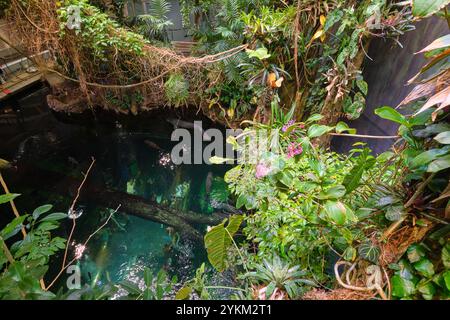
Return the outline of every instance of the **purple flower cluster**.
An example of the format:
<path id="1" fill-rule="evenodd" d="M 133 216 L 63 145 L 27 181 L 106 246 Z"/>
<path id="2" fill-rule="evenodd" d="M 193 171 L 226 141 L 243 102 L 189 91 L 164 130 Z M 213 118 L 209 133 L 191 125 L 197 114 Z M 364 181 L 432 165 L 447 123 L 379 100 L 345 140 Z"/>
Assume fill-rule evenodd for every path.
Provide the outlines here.
<path id="1" fill-rule="evenodd" d="M 255 177 L 258 179 L 260 179 L 268 175 L 271 169 L 269 167 L 262 163 L 259 163 L 256 167 L 256 172 Z"/>
<path id="2" fill-rule="evenodd" d="M 293 124 L 294 126 L 295 121 L 293 120 L 291 120 L 287 122 L 282 128 L 282 132 L 286 132 Z"/>
<path id="3" fill-rule="evenodd" d="M 302 153 L 304 151 L 299 143 L 290 143 L 287 149 L 287 158 L 291 158 Z"/>

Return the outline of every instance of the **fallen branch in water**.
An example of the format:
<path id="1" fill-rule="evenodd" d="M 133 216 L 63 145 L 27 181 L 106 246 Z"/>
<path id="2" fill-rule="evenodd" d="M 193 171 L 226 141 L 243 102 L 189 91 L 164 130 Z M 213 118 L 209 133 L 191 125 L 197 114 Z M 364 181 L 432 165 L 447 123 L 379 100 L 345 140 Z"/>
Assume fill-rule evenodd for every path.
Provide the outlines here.
<path id="1" fill-rule="evenodd" d="M 158 204 L 154 201 L 120 191 L 108 189 L 104 187 L 88 184 L 84 186 L 84 192 L 80 197 L 84 201 L 90 201 L 96 203 L 99 207 L 110 208 L 115 208 L 121 204 L 121 212 L 166 225 L 172 227 L 178 231 L 181 235 L 196 239 L 202 239 L 203 235 L 193 225 L 199 224 L 212 225 L 216 225 L 222 222 L 228 215 L 224 213 L 202 214 L 196 212 L 179 210 Z M 28 182 L 27 187 L 45 188 L 47 192 L 73 197 L 76 193 L 70 191 L 80 184 L 79 180 L 61 173 L 47 170 L 32 165 L 20 167 L 19 174 L 14 177 L 20 181 L 25 175 Z M 44 178 L 47 183 L 45 185 L 39 184 Z"/>

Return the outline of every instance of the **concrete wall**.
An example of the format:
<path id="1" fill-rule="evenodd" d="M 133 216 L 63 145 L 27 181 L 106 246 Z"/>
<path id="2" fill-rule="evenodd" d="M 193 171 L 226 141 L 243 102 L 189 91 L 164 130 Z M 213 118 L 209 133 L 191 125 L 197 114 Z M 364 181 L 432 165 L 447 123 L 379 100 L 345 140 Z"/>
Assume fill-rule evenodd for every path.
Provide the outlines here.
<path id="1" fill-rule="evenodd" d="M 407 33 L 398 39 L 404 48 L 402 48 L 395 44 L 392 40 L 374 39 L 370 46 L 368 54 L 373 60 L 366 59 L 363 72 L 365 80 L 368 82 L 369 88 L 367 99 L 366 110 L 358 120 L 352 121 L 346 121 L 351 128 L 356 128 L 359 134 L 391 136 L 397 134 L 398 126 L 394 123 L 380 118 L 373 113 L 375 109 L 382 106 L 396 107 L 412 90 L 413 86 L 406 86 L 407 81 L 417 73 L 426 61 L 422 54 L 414 54 L 441 36 L 450 33 L 447 24 L 443 19 L 438 19 L 434 17 L 417 23 L 416 30 Z M 381 153 L 389 149 L 393 141 L 389 140 L 358 139 L 350 138 L 335 137 L 332 144 L 335 151 L 344 152 L 350 149 L 352 144 L 358 141 L 368 142 L 370 147 L 377 153 Z"/>

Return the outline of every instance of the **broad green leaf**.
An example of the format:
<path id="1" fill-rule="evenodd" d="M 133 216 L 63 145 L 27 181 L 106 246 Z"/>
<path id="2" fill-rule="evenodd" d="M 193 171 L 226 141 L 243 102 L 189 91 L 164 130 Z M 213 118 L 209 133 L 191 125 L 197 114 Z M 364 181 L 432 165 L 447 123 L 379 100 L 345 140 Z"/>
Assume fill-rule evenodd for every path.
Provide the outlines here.
<path id="1" fill-rule="evenodd" d="M 410 162 L 410 166 L 412 169 L 420 167 L 424 165 L 426 165 L 435 160 L 439 157 L 444 155 L 450 152 L 446 149 L 432 149 L 422 153 L 417 156 Z"/>
<path id="2" fill-rule="evenodd" d="M 368 85 L 366 81 L 362 80 L 357 80 L 356 83 L 357 86 L 361 91 L 364 95 L 367 95 L 368 91 Z"/>
<path id="3" fill-rule="evenodd" d="M 445 131 L 447 132 L 443 132 L 437 135 L 434 139 L 441 144 L 450 144 L 450 131 Z"/>
<path id="4" fill-rule="evenodd" d="M 359 92 L 354 95 L 352 102 L 350 98 L 346 99 L 346 100 L 343 107 L 343 111 L 346 115 L 347 118 L 351 120 L 355 120 L 359 118 L 364 110 L 366 105 L 366 100 L 364 96 L 361 92 Z"/>
<path id="5" fill-rule="evenodd" d="M 338 225 L 342 225 L 346 223 L 347 219 L 347 209 L 343 203 L 338 201 L 332 201 L 328 200 L 324 205 L 324 210 L 326 215 L 332 221 Z"/>
<path id="6" fill-rule="evenodd" d="M 289 172 L 283 171 L 277 174 L 277 176 L 278 181 L 279 181 L 283 184 L 289 188 L 292 187 L 293 179 L 292 175 Z"/>
<path id="7" fill-rule="evenodd" d="M 227 162 L 234 161 L 233 159 L 229 158 L 224 158 L 216 156 L 214 156 L 210 158 L 209 161 L 212 164 L 222 164 Z"/>
<path id="8" fill-rule="evenodd" d="M 384 196 L 377 200 L 376 204 L 375 204 L 377 208 L 385 207 L 385 206 L 393 204 L 399 202 L 399 199 L 394 196 Z"/>
<path id="9" fill-rule="evenodd" d="M 381 249 L 377 246 L 372 243 L 372 241 L 368 240 L 364 242 L 358 247 L 358 252 L 361 257 L 362 258 L 371 262 L 375 264 L 378 264 L 378 260 L 381 252 Z"/>
<path id="10" fill-rule="evenodd" d="M 375 114 L 384 119 L 386 119 L 406 126 L 409 127 L 409 124 L 407 120 L 404 116 L 394 109 L 390 107 L 385 106 L 385 107 L 378 108 L 375 110 Z"/>
<path id="11" fill-rule="evenodd" d="M 394 275 L 391 279 L 392 291 L 392 295 L 396 297 L 401 298 L 407 297 L 413 295 L 416 291 L 415 286 L 413 282 L 398 275 Z"/>
<path id="12" fill-rule="evenodd" d="M 192 291 L 192 288 L 188 286 L 186 286 L 182 288 L 176 293 L 175 298 L 177 300 L 185 300 L 189 298 Z"/>
<path id="13" fill-rule="evenodd" d="M 325 125 L 323 125 L 314 124 L 310 126 L 308 130 L 308 136 L 311 140 L 311 138 L 319 137 L 332 130 L 333 130 L 333 128 Z"/>
<path id="14" fill-rule="evenodd" d="M 341 20 L 344 14 L 344 12 L 343 11 L 339 9 L 336 9 L 332 11 L 326 16 L 326 21 L 324 25 L 324 30 L 327 31 L 334 25 Z"/>
<path id="15" fill-rule="evenodd" d="M 247 49 L 246 50 L 246 51 L 249 57 L 252 58 L 252 57 L 262 60 L 270 58 L 271 56 L 268 52 L 267 48 L 263 47 L 261 47 L 255 50 Z"/>
<path id="16" fill-rule="evenodd" d="M 17 233 L 21 228 L 24 221 L 28 216 L 29 215 L 23 215 L 13 219 L 10 223 L 7 224 L 5 228 L 3 228 L 0 232 L 0 236 L 5 240 L 6 240 Z"/>
<path id="17" fill-rule="evenodd" d="M 376 159 L 372 156 L 370 156 L 364 151 L 359 158 L 357 162 L 348 174 L 344 178 L 343 184 L 345 187 L 348 193 L 350 193 L 356 189 L 359 185 L 365 171 L 369 169 L 376 163 Z"/>
<path id="18" fill-rule="evenodd" d="M 406 213 L 403 205 L 394 205 L 396 206 L 391 206 L 387 208 L 385 216 L 387 220 L 392 221 L 399 221 L 405 213 Z"/>
<path id="19" fill-rule="evenodd" d="M 415 275 L 415 272 L 412 265 L 405 259 L 401 259 L 398 263 L 398 264 L 400 267 L 400 271 L 399 271 L 395 273 L 403 278 L 410 280 L 414 282 L 417 278 Z"/>
<path id="20" fill-rule="evenodd" d="M 232 238 L 239 228 L 243 220 L 243 215 L 232 215 L 228 220 L 228 225 L 225 227 L 226 220 L 220 224 L 211 228 L 205 236 L 204 238 L 205 246 L 207 250 L 208 258 L 211 264 L 217 271 L 221 272 L 225 270 L 226 266 L 226 261 L 229 249 L 232 244 Z"/>
<path id="21" fill-rule="evenodd" d="M 376 209 L 370 208 L 359 208 L 355 213 L 359 220 L 365 219 L 365 218 L 369 217 L 372 213 L 376 211 Z"/>
<path id="22" fill-rule="evenodd" d="M 436 289 L 432 282 L 427 281 L 424 279 L 425 281 L 418 282 L 417 289 L 422 295 L 425 300 L 432 300 L 436 292 Z"/>
<path id="23" fill-rule="evenodd" d="M 450 155 L 448 155 L 439 158 L 430 163 L 428 167 L 427 172 L 435 173 L 446 169 L 450 167 Z"/>
<path id="24" fill-rule="evenodd" d="M 443 276 L 447 290 L 450 291 L 450 270 L 447 270 L 443 275 Z"/>
<path id="25" fill-rule="evenodd" d="M 433 276 L 435 272 L 434 269 L 434 267 L 431 261 L 425 258 L 423 258 L 417 262 L 414 263 L 413 266 L 418 272 L 421 275 L 428 278 Z"/>
<path id="26" fill-rule="evenodd" d="M 8 193 L 9 194 L 4 194 L 0 195 L 0 204 L 2 204 L 10 202 L 10 201 L 15 199 L 16 197 L 20 196 L 20 194 L 16 194 Z"/>
<path id="27" fill-rule="evenodd" d="M 342 185 L 336 185 L 320 192 L 317 198 L 322 200 L 331 199 L 338 199 L 342 197 L 346 194 L 346 190 L 344 186 Z"/>
<path id="28" fill-rule="evenodd" d="M 354 261 L 354 260 L 356 257 L 357 252 L 356 249 L 350 246 L 348 247 L 347 247 L 343 254 L 343 258 L 348 261 Z"/>
<path id="29" fill-rule="evenodd" d="M 236 206 L 237 209 L 239 209 L 245 205 L 246 201 L 246 195 L 244 194 L 240 194 L 237 199 Z"/>
<path id="30" fill-rule="evenodd" d="M 435 124 L 429 125 L 422 129 L 414 130 L 413 133 L 414 136 L 420 138 L 426 138 L 440 133 L 446 131 L 450 131 L 450 125 L 445 123 L 437 123 Z"/>
<path id="31" fill-rule="evenodd" d="M 336 132 L 339 133 L 347 132 L 351 134 L 355 134 L 356 133 L 356 129 L 353 129 L 349 127 L 347 123 L 340 121 L 342 122 L 338 122 L 336 126 Z"/>
<path id="32" fill-rule="evenodd" d="M 443 247 L 441 256 L 443 264 L 446 269 L 450 269 L 450 243 L 448 243 Z"/>
<path id="33" fill-rule="evenodd" d="M 40 220 L 40 222 L 49 221 L 55 221 L 67 218 L 69 216 L 65 213 L 58 212 L 56 213 L 52 213 L 46 216 Z"/>
<path id="34" fill-rule="evenodd" d="M 59 227 L 58 223 L 57 223 L 53 221 L 47 221 L 39 224 L 39 226 L 35 229 L 43 231 L 48 231 L 56 229 Z"/>
<path id="35" fill-rule="evenodd" d="M 413 0 L 412 3 L 412 8 L 413 8 L 412 12 L 414 16 L 423 18 L 426 17 L 430 16 L 436 13 L 446 6 L 446 5 L 450 3 L 450 0 Z"/>
<path id="36" fill-rule="evenodd" d="M 228 224 L 226 227 L 227 230 L 229 234 L 233 237 L 235 234 L 239 229 L 240 225 L 241 225 L 244 218 L 242 215 L 232 215 L 234 216 L 230 216 L 228 220 Z"/>
<path id="37" fill-rule="evenodd" d="M 49 204 L 48 204 L 41 206 L 35 209 L 32 214 L 33 219 L 36 220 L 38 219 L 40 215 L 49 211 L 53 208 L 53 206 Z"/>
<path id="38" fill-rule="evenodd" d="M 314 114 L 310 116 L 306 121 L 306 123 L 309 123 L 316 122 L 322 119 L 324 117 L 320 114 Z"/>
<path id="39" fill-rule="evenodd" d="M 412 263 L 418 262 L 420 259 L 426 256 L 426 252 L 423 246 L 419 244 L 414 244 L 407 248 L 407 254 L 408 260 Z"/>

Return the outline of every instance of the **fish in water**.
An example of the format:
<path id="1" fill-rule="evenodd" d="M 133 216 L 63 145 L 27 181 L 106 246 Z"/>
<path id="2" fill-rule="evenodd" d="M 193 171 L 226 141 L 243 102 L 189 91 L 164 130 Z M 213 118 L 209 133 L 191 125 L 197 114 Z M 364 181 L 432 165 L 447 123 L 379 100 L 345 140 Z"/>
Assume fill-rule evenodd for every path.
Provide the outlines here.
<path id="1" fill-rule="evenodd" d="M 209 171 L 206 178 L 205 189 L 207 195 L 209 195 L 211 191 L 213 179 L 213 173 L 210 171 Z"/>
<path id="2" fill-rule="evenodd" d="M 202 126 L 194 122 L 189 122 L 178 119 L 173 118 L 169 118 L 165 120 L 173 125 L 174 129 L 181 128 L 179 127 L 183 128 L 197 130 L 201 133 L 202 136 L 205 140 L 210 141 L 212 140 L 211 136 L 210 136 L 203 130 Z"/>
<path id="3" fill-rule="evenodd" d="M 105 270 L 106 266 L 108 265 L 111 254 L 110 253 L 108 245 L 108 237 L 107 235 L 102 237 L 104 241 L 102 245 L 96 255 L 95 262 L 96 267 L 97 271 L 93 279 L 91 284 L 93 287 L 99 284 L 102 275 Z"/>
<path id="4" fill-rule="evenodd" d="M 18 150 L 15 156 L 14 161 L 16 163 L 20 161 L 24 156 L 28 148 L 29 143 L 32 141 L 39 141 L 40 139 L 41 138 L 37 135 L 32 135 L 34 136 L 31 136 L 22 141 L 19 145 Z"/>
<path id="5" fill-rule="evenodd" d="M 231 205 L 227 203 L 222 202 L 218 202 L 218 201 L 213 199 L 210 201 L 211 207 L 212 207 L 217 210 L 227 213 L 240 214 L 242 214 L 242 212 Z"/>
<path id="6" fill-rule="evenodd" d="M 68 161 L 72 166 L 76 167 L 80 164 L 79 163 L 74 157 L 70 156 L 68 157 Z"/>
<path id="7" fill-rule="evenodd" d="M 145 141 L 144 139 L 144 143 L 149 147 L 152 149 L 159 150 L 157 151 L 162 151 L 164 150 L 160 147 L 154 142 L 150 140 L 146 139 Z"/>

